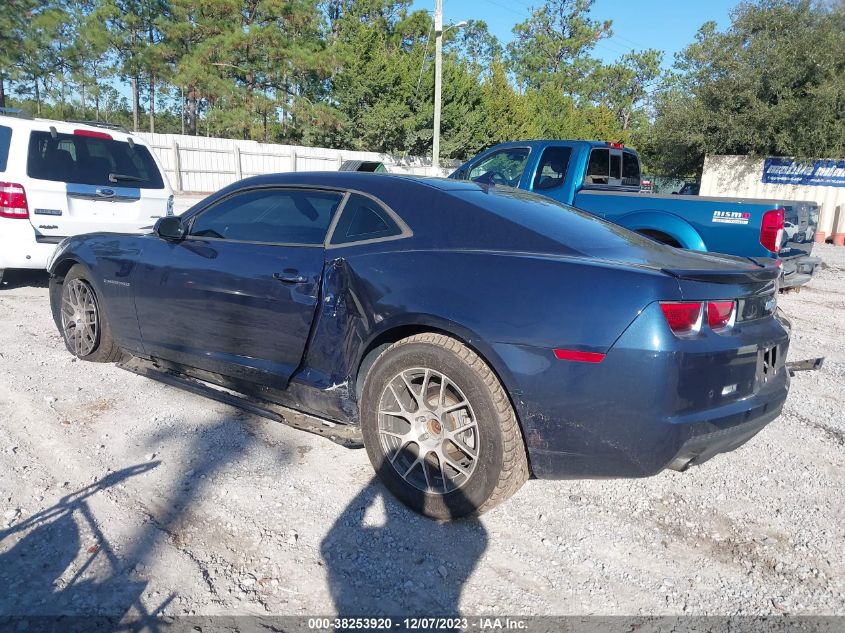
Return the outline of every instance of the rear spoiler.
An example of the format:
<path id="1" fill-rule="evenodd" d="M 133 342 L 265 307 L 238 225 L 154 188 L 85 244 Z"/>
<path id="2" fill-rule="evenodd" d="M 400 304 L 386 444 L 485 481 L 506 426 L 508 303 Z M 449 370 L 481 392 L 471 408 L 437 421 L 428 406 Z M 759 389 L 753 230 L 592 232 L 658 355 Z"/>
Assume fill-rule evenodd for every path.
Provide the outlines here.
<path id="1" fill-rule="evenodd" d="M 759 267 L 756 269 L 729 269 L 725 270 L 715 269 L 672 269 L 664 268 L 660 270 L 665 273 L 679 279 L 728 284 L 733 283 L 741 283 L 765 282 L 777 280 L 781 273 L 781 263 L 775 259 L 765 263 L 752 260 Z"/>

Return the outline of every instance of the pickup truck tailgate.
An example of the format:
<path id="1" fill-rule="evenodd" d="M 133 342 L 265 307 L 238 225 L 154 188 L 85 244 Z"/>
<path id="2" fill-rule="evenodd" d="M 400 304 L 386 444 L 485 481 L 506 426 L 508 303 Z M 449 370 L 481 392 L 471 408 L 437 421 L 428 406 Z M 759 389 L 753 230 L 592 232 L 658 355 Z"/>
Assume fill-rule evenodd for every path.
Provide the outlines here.
<path id="1" fill-rule="evenodd" d="M 819 206 L 814 202 L 793 202 L 783 202 L 783 207 L 785 211 L 783 240 L 778 256 L 786 258 L 811 254 L 819 218 Z"/>

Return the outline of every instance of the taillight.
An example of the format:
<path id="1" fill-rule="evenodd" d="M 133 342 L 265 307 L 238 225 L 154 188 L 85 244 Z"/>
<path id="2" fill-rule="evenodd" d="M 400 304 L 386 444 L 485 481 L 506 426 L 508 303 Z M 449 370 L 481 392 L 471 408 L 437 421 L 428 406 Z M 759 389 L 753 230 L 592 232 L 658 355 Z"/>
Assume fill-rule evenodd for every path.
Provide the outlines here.
<path id="1" fill-rule="evenodd" d="M 702 322 L 703 302 L 661 302 L 660 306 L 668 325 L 675 335 L 683 337 L 694 335 L 700 332 Z"/>
<path id="2" fill-rule="evenodd" d="M 784 227 L 784 216 L 785 212 L 783 208 L 779 208 L 767 211 L 763 214 L 760 235 L 760 243 L 769 251 L 776 253 L 780 250 Z"/>
<path id="3" fill-rule="evenodd" d="M 23 186 L 19 184 L 6 182 L 0 182 L 0 217 L 25 219 L 29 217 L 27 198 Z"/>
<path id="4" fill-rule="evenodd" d="M 708 325 L 715 331 L 721 331 L 729 328 L 734 325 L 735 315 L 735 301 L 715 301 L 707 303 L 707 311 Z"/>

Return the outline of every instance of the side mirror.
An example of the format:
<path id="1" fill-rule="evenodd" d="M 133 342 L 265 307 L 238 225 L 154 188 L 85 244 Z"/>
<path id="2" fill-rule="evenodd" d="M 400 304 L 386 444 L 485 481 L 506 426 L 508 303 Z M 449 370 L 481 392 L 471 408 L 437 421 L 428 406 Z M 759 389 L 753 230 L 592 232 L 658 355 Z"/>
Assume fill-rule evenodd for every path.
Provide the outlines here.
<path id="1" fill-rule="evenodd" d="M 163 239 L 177 241 L 183 239 L 186 233 L 186 229 L 180 217 L 174 216 L 167 216 L 159 219 L 154 226 L 154 232 Z"/>

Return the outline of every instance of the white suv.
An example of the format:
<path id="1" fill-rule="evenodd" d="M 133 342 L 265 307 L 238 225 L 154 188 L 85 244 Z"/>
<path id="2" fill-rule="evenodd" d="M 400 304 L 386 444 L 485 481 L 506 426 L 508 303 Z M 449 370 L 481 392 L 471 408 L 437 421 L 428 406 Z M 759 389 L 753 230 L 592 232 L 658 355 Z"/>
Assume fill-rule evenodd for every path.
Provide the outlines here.
<path id="1" fill-rule="evenodd" d="M 141 140 L 114 126 L 35 119 L 0 109 L 0 283 L 5 269 L 44 269 L 57 244 L 65 237 L 92 232 L 143 232 L 151 227 L 158 218 L 173 213 L 173 192 L 155 155 Z"/>

